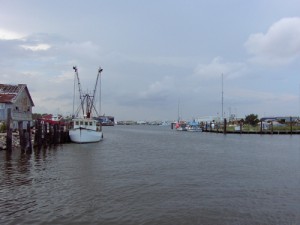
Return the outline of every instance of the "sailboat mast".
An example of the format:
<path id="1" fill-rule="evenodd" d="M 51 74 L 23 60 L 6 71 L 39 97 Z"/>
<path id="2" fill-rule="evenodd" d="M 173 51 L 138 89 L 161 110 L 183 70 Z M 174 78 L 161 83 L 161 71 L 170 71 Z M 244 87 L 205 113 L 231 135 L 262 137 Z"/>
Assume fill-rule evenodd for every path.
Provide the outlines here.
<path id="1" fill-rule="evenodd" d="M 76 83 L 76 78 L 74 75 L 74 80 L 73 95 L 73 106 L 72 117 L 75 117 L 75 110 L 74 112 L 75 108 L 75 91 L 76 87 L 75 89 Z"/>
<path id="2" fill-rule="evenodd" d="M 223 121 L 224 112 L 223 111 L 224 97 L 223 84 L 223 72 L 221 78 L 222 76 L 222 114 L 221 118 Z"/>
<path id="3" fill-rule="evenodd" d="M 178 123 L 180 120 L 180 99 L 178 99 Z"/>
<path id="4" fill-rule="evenodd" d="M 101 78 L 101 73 L 103 70 L 100 66 L 99 68 L 100 78 L 100 82 L 99 97 L 99 111 L 100 117 L 102 115 L 101 108 L 102 99 L 101 92 L 102 91 L 101 88 L 102 88 L 101 85 L 101 80 L 102 76 Z"/>

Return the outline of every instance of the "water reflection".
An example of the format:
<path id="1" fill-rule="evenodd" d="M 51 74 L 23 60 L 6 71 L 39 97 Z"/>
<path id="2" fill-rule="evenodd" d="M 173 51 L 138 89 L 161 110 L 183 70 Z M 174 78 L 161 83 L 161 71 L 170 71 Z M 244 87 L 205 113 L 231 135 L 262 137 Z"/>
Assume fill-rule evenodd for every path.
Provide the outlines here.
<path id="1" fill-rule="evenodd" d="M 32 154 L 28 153 L 24 153 L 21 149 L 14 149 L 11 151 L 1 151 L 0 155 L 2 159 L 0 163 L 0 218 L 8 222 L 11 217 L 17 218 L 36 209 L 39 205 L 39 199 L 37 196 L 38 186 L 43 184 L 42 182 L 45 171 L 48 164 L 48 160 L 55 158 L 57 151 L 61 147 L 57 147 L 47 148 L 43 148 L 39 150 L 36 149 Z M 50 191 L 44 188 L 42 191 Z"/>
<path id="2" fill-rule="evenodd" d="M 60 146 L 57 146 L 49 148 L 35 149 L 33 153 L 25 153 L 20 149 L 15 149 L 12 151 L 2 151 L 1 153 L 3 160 L 1 160 L 1 178 L 2 180 L 1 185 L 7 186 L 8 185 L 20 186 L 25 185 L 30 185 L 33 179 L 32 174 L 41 169 L 39 168 L 44 165 L 42 164 L 47 162 L 47 157 L 53 158 L 56 154 L 57 150 L 63 148 Z"/>

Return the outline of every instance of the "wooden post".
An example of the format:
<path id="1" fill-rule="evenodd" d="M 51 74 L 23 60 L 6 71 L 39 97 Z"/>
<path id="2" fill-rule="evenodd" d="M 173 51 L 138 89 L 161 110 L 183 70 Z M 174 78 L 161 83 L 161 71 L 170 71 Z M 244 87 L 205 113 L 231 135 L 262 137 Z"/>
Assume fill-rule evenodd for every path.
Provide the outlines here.
<path id="1" fill-rule="evenodd" d="M 22 154 L 23 152 L 24 154 L 25 149 L 24 138 L 23 125 L 23 121 L 18 121 L 18 125 L 19 137 L 19 141 Z"/>
<path id="2" fill-rule="evenodd" d="M 225 117 L 224 119 L 224 124 L 223 133 L 226 134 L 227 132 L 227 127 L 226 129 L 227 125 L 227 121 Z"/>
<path id="3" fill-rule="evenodd" d="M 290 133 L 291 135 L 293 131 L 292 122 L 292 117 L 290 117 Z"/>
<path id="4" fill-rule="evenodd" d="M 271 134 L 273 134 L 273 121 L 271 121 Z"/>
<path id="5" fill-rule="evenodd" d="M 260 120 L 260 134 L 262 134 L 262 129 L 263 131 L 262 126 L 263 122 L 264 121 Z"/>
<path id="6" fill-rule="evenodd" d="M 49 124 L 49 142 L 50 144 L 48 145 L 52 145 L 53 143 L 53 126 Z"/>
<path id="7" fill-rule="evenodd" d="M 58 143 L 65 143 L 66 142 L 64 136 L 64 125 L 60 125 L 59 127 L 60 131 L 60 142 Z"/>
<path id="8" fill-rule="evenodd" d="M 40 120 L 37 120 L 37 125 L 36 129 L 39 129 L 35 131 L 38 133 L 36 134 L 38 139 L 37 142 L 39 151 L 41 149 L 42 143 L 42 139 L 43 127 Z"/>
<path id="9" fill-rule="evenodd" d="M 28 121 L 27 125 L 27 129 L 28 139 L 26 145 L 26 153 L 32 153 L 32 143 L 31 132 L 30 121 Z"/>
<path id="10" fill-rule="evenodd" d="M 39 150 L 41 149 L 42 143 L 42 127 L 41 122 L 40 120 L 36 120 L 35 125 L 35 133 L 34 142 L 38 149 Z"/>
<path id="11" fill-rule="evenodd" d="M 11 108 L 8 108 L 7 111 L 7 130 L 6 145 L 6 149 L 9 151 L 13 150 L 12 149 L 12 135 L 11 120 Z"/>
<path id="12" fill-rule="evenodd" d="M 242 134 L 242 128 L 243 126 L 241 120 L 240 122 L 240 134 Z"/>
<path id="13" fill-rule="evenodd" d="M 58 126 L 59 125 L 55 124 L 53 126 L 53 143 L 56 145 L 58 142 L 58 128 L 57 130 Z"/>
<path id="14" fill-rule="evenodd" d="M 42 137 L 43 139 L 43 144 L 44 146 L 47 145 L 48 130 L 47 125 L 45 122 L 43 128 L 43 133 Z"/>

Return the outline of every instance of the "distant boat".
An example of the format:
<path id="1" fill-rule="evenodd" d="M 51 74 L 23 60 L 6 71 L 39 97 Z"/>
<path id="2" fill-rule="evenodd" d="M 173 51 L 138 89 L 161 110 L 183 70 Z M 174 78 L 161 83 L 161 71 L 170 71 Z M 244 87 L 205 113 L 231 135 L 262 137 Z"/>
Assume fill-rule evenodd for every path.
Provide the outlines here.
<path id="1" fill-rule="evenodd" d="M 72 120 L 72 127 L 69 131 L 69 135 L 72 142 L 79 143 L 87 143 L 98 142 L 103 139 L 103 135 L 101 123 L 92 117 L 92 111 L 97 114 L 96 108 L 95 108 L 94 104 L 99 76 L 100 76 L 103 69 L 99 68 L 93 95 L 87 93 L 83 94 L 82 91 L 79 79 L 77 67 L 73 67 L 78 83 L 79 92 L 80 98 L 80 105 L 78 109 L 76 114 Z M 74 95 L 75 97 L 75 92 Z"/>
<path id="2" fill-rule="evenodd" d="M 115 125 L 115 121 L 113 116 L 100 116 L 96 118 L 94 119 L 96 119 L 100 122 L 102 126 L 113 126 Z"/>
<path id="3" fill-rule="evenodd" d="M 159 126 L 170 126 L 171 124 L 171 123 L 167 121 L 164 121 L 160 123 Z"/>
<path id="4" fill-rule="evenodd" d="M 175 129 L 178 131 L 187 131 L 187 125 L 184 121 L 180 121 L 175 124 Z"/>
<path id="5" fill-rule="evenodd" d="M 202 128 L 200 127 L 199 123 L 198 123 L 194 121 L 190 122 L 188 122 L 186 129 L 187 127 L 187 131 L 192 132 L 202 132 Z"/>
<path id="6" fill-rule="evenodd" d="M 180 118 L 180 102 L 178 99 L 178 119 L 175 125 L 176 132 L 177 131 L 187 131 L 186 125 L 187 127 L 187 125 L 185 121 L 181 121 Z"/>
<path id="7" fill-rule="evenodd" d="M 47 123 L 53 125 L 57 124 L 64 125 L 64 121 L 62 115 L 56 114 L 54 115 L 50 114 L 46 114 L 42 116 L 39 120 L 43 122 L 43 123 Z"/>

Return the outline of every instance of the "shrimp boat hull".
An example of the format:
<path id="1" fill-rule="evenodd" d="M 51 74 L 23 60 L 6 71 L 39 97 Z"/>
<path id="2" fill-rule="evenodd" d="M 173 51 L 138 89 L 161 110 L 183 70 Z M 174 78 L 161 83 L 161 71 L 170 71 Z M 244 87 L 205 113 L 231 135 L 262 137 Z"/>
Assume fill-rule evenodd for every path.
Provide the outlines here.
<path id="1" fill-rule="evenodd" d="M 97 131 L 89 130 L 84 128 L 80 129 L 81 128 L 77 129 L 73 129 L 69 130 L 69 135 L 72 142 L 77 143 L 89 143 L 98 142 L 102 140 L 103 139 L 103 135 L 102 131 Z"/>
<path id="2" fill-rule="evenodd" d="M 98 120 L 77 118 L 72 120 L 72 127 L 69 131 L 69 135 L 72 142 L 79 143 L 87 143 L 98 142 L 102 140 L 103 138 L 103 134 L 101 124 L 97 121 Z"/>

